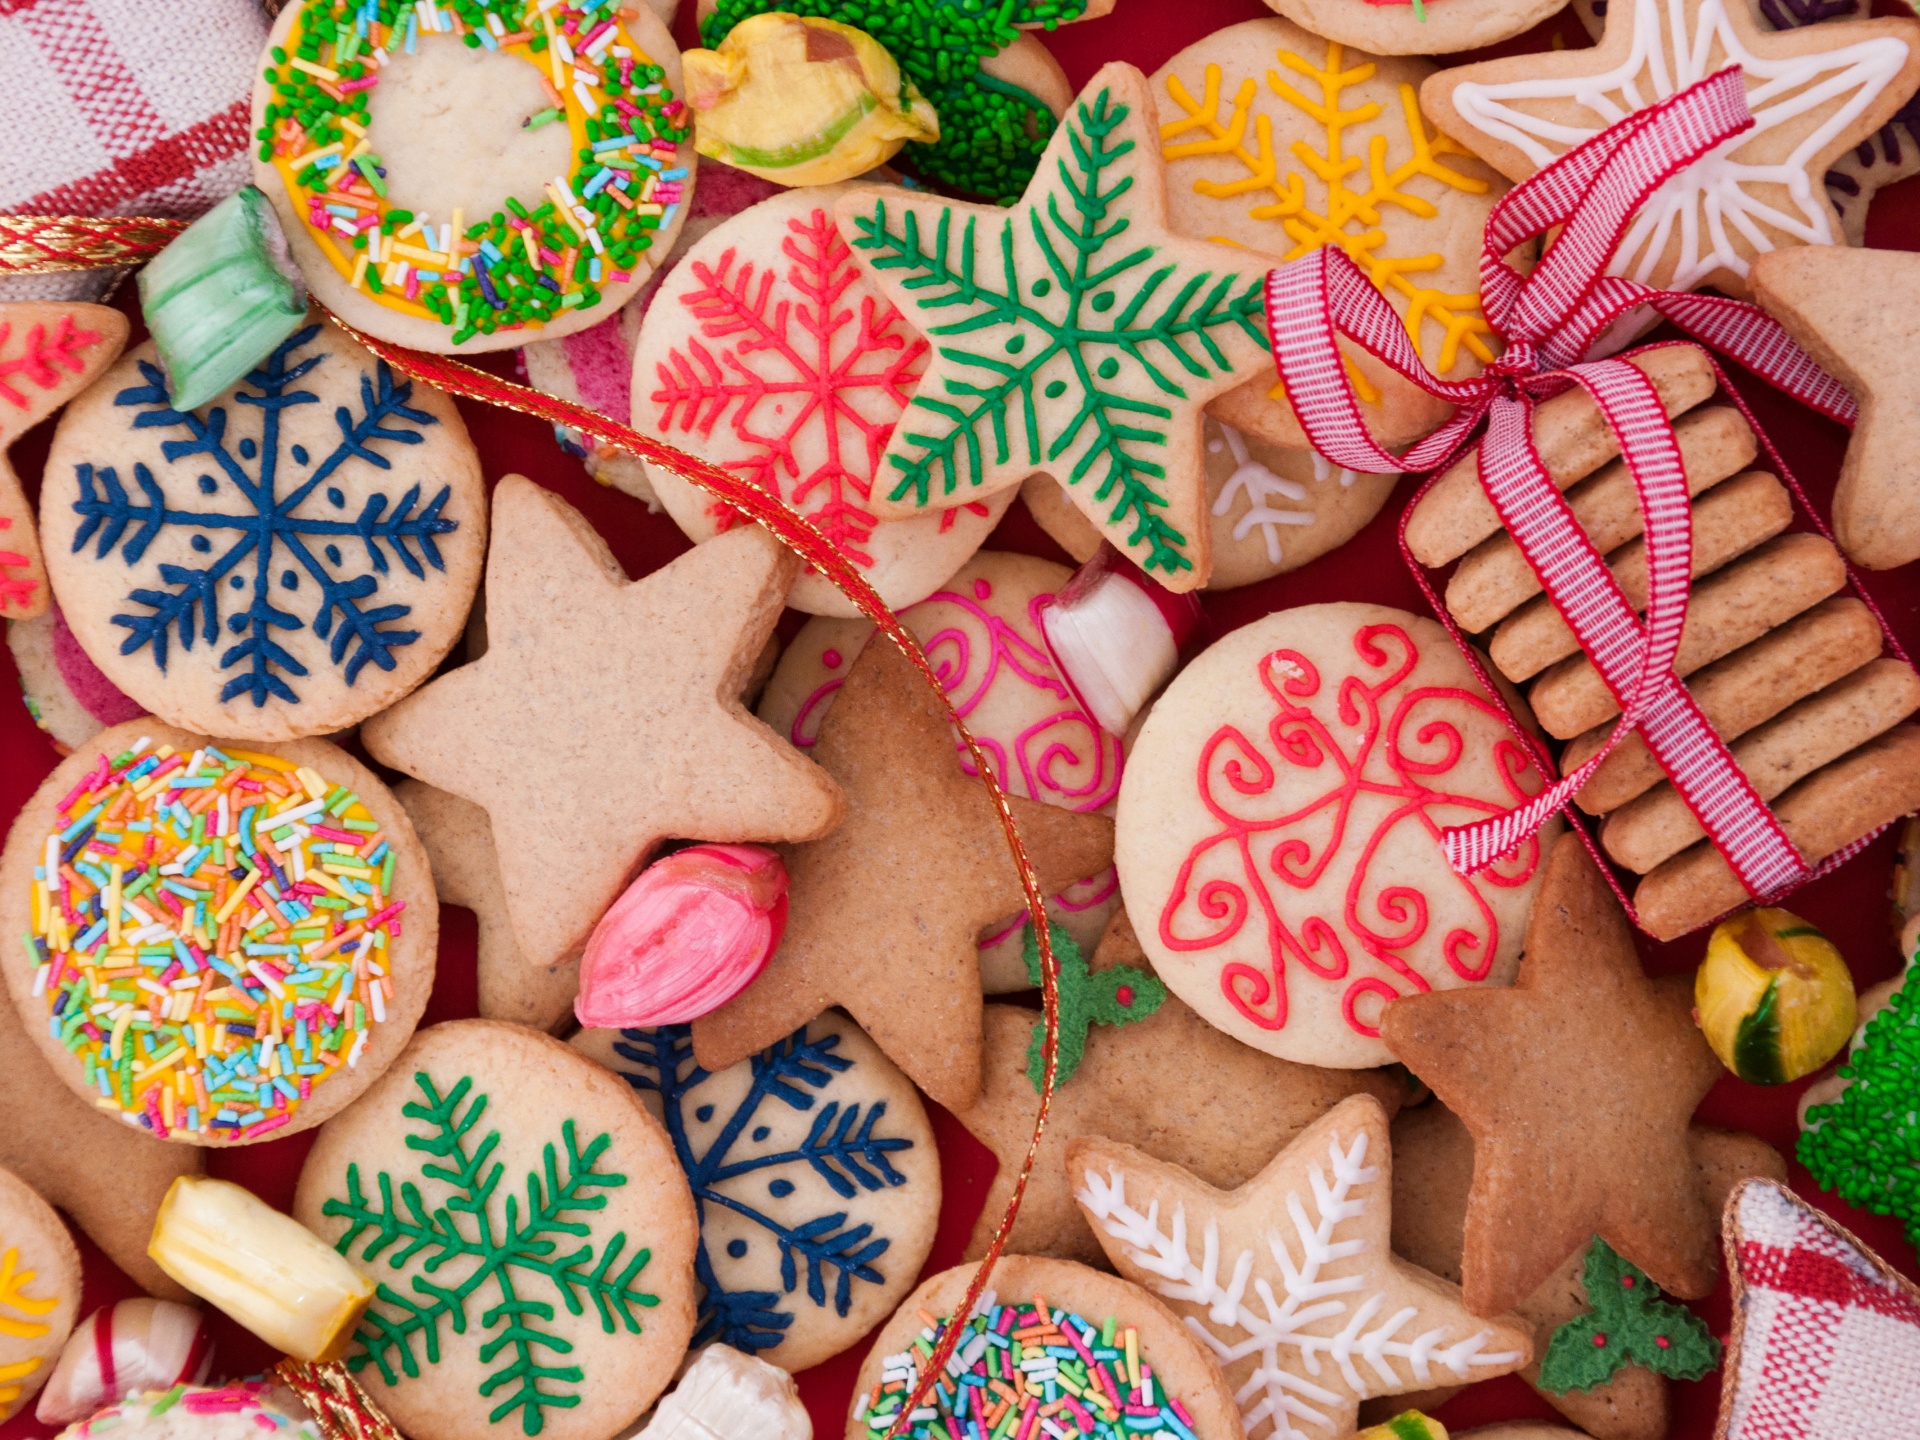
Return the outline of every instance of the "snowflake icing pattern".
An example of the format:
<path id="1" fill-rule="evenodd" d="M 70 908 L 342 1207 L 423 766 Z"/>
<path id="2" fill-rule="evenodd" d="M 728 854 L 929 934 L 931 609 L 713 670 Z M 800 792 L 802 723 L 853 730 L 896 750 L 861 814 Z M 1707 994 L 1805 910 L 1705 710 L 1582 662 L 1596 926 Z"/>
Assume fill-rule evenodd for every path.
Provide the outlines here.
<path id="1" fill-rule="evenodd" d="M 693 1347 L 718 1340 L 750 1354 L 780 1344 L 795 1314 L 771 1291 L 727 1290 L 706 1247 L 705 1219 L 709 1206 L 729 1210 L 769 1233 L 780 1249 L 782 1283 L 789 1296 L 799 1287 L 804 1264 L 807 1297 L 816 1308 L 828 1305 L 828 1278 L 833 1277 L 832 1307 L 838 1316 L 848 1314 L 854 1281 L 881 1285 L 886 1279 L 874 1263 L 890 1248 L 890 1238 L 874 1236 L 872 1224 L 849 1225 L 847 1211 L 830 1212 L 789 1228 L 722 1185 L 741 1176 L 773 1173 L 767 1188 L 776 1199 L 794 1193 L 793 1181 L 778 1172 L 804 1165 L 844 1200 L 902 1185 L 908 1178 L 893 1167 L 887 1155 L 912 1148 L 912 1140 L 875 1134 L 887 1108 L 884 1100 L 871 1103 L 862 1119 L 860 1105 L 827 1100 L 798 1147 L 735 1159 L 734 1148 L 744 1135 L 762 1142 L 771 1130 L 755 1123 L 762 1106 L 773 1101 L 796 1111 L 811 1111 L 817 1095 L 856 1062 L 837 1053 L 840 1035 L 830 1033 L 810 1040 L 804 1027 L 753 1058 L 750 1089 L 703 1154 L 696 1155 L 688 1132 L 687 1109 L 702 1124 L 712 1119 L 713 1106 L 700 1104 L 693 1093 L 712 1076 L 694 1062 L 690 1025 L 623 1030 L 614 1051 L 637 1067 L 620 1072 L 632 1088 L 661 1095 L 666 1125 L 703 1220 L 694 1269 L 703 1294 Z M 736 1239 L 728 1247 L 733 1259 L 744 1257 L 746 1242 Z"/>
<path id="2" fill-rule="evenodd" d="M 494 1206 L 505 1166 L 491 1159 L 501 1140 L 496 1130 L 469 1144 L 489 1102 L 465 1076 L 443 1095 L 430 1074 L 415 1073 L 423 1099 L 405 1103 L 402 1115 L 428 1124 L 429 1134 L 406 1136 L 406 1147 L 432 1156 L 420 1175 L 450 1189 L 444 1199 L 429 1200 L 415 1180 L 402 1180 L 396 1197 L 393 1176 L 378 1172 L 378 1203 L 363 1192 L 359 1164 L 347 1168 L 347 1197 L 326 1199 L 321 1213 L 350 1222 L 335 1247 L 347 1257 L 364 1237 L 360 1258 L 401 1270 L 422 1256 L 421 1269 L 410 1276 L 411 1296 L 382 1282 L 355 1335 L 360 1347 L 346 1361 L 356 1373 L 373 1364 L 389 1386 L 440 1360 L 443 1323 L 462 1335 L 475 1323 L 492 1334 L 478 1346 L 482 1366 L 509 1357 L 479 1385 L 484 1398 L 506 1388 L 506 1398 L 490 1412 L 489 1424 L 519 1410 L 525 1435 L 539 1435 L 548 1409 L 569 1409 L 581 1403 L 576 1387 L 586 1378 L 580 1366 L 554 1363 L 575 1348 L 565 1336 L 543 1325 L 555 1319 L 555 1304 L 525 1292 L 527 1280 L 541 1276 L 571 1315 L 582 1316 L 590 1299 L 605 1333 L 642 1333 L 635 1311 L 659 1304 L 636 1283 L 652 1252 L 639 1247 L 624 1259 L 628 1236 L 616 1232 L 597 1252 L 586 1217 L 606 1207 L 605 1190 L 626 1185 L 626 1175 L 595 1168 L 612 1141 L 605 1133 L 581 1148 L 572 1118 L 562 1122 L 565 1169 L 553 1144 L 545 1145 L 543 1169 L 525 1176 L 525 1203 L 509 1190 L 499 1211 Z M 429 1278 L 453 1262 L 472 1262 L 471 1271 L 444 1282 Z M 470 1315 L 468 1304 L 484 1290 L 492 1303 Z"/>
<path id="3" fill-rule="evenodd" d="M 164 673 L 172 634 L 183 650 L 218 640 L 221 627 L 219 585 L 248 589 L 241 563 L 252 559 L 251 602 L 224 622 L 237 641 L 220 655 L 219 668 L 242 667 L 221 690 L 221 703 L 245 695 L 259 708 L 271 698 L 298 704 L 299 696 L 286 677 L 307 676 L 309 669 L 275 639 L 275 632 L 311 627 L 351 686 L 366 663 L 394 670 L 394 651 L 419 639 L 419 630 L 393 628 L 412 611 L 404 603 L 363 607 L 390 569 L 388 547 L 414 578 L 426 578 L 422 563 L 445 569 L 435 538 L 458 527 L 441 513 L 451 492 L 447 485 L 422 509 L 418 483 L 393 504 L 384 492 L 368 495 L 358 517 L 328 520 L 299 516 L 296 510 L 350 460 L 391 469 L 376 444 L 419 445 L 436 417 L 410 405 L 412 381 L 396 382 L 385 361 L 360 381 L 360 415 L 341 405 L 335 412 L 340 441 L 286 497 L 278 496 L 282 411 L 320 400 L 297 383 L 329 358 L 324 352 L 294 359 L 320 332 L 313 324 L 281 344 L 247 379 L 232 399 L 262 411 L 262 437 L 228 448 L 226 407 L 213 406 L 203 418 L 171 408 L 162 371 L 150 361 L 139 362 L 144 383 L 119 391 L 114 404 L 141 409 L 131 427 L 179 429 L 186 437 L 162 442 L 167 462 L 205 455 L 242 502 L 235 511 L 174 507 L 144 461 L 133 466 L 133 481 L 146 503 L 130 493 L 113 467 L 80 464 L 74 553 L 96 540 L 95 558 L 104 559 L 115 550 L 132 566 L 169 526 L 191 529 L 194 552 L 214 556 L 203 569 L 164 563 L 158 569 L 165 589 L 133 589 L 128 598 L 147 612 L 115 615 L 112 623 L 129 631 L 119 653 L 147 650 Z M 296 591 L 302 571 L 319 587 L 319 603 L 306 620 L 273 603 L 273 585 Z M 358 540 L 372 571 L 352 577 L 340 542 Z M 221 495 L 221 479 L 202 473 L 197 488 L 209 498 Z M 342 487 L 331 485 L 324 496 L 336 510 L 348 504 Z M 295 443 L 286 454 L 294 465 L 310 464 L 306 447 Z M 282 551 L 296 564 L 275 574 L 275 561 Z"/>

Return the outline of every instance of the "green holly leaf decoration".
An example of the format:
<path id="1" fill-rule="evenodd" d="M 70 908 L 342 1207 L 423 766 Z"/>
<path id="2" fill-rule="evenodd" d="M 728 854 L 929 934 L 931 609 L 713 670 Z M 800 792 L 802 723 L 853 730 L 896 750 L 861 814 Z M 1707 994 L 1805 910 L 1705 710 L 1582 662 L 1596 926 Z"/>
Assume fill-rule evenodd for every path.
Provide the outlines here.
<path id="1" fill-rule="evenodd" d="M 1665 1299 L 1643 1271 L 1618 1255 L 1604 1240 L 1596 1236 L 1587 1254 L 1583 1279 L 1591 1310 L 1556 1328 L 1543 1357 L 1538 1385 L 1552 1395 L 1587 1389 L 1606 1383 L 1625 1365 L 1636 1364 L 1671 1379 L 1697 1380 L 1719 1366 L 1721 1347 L 1702 1321 L 1686 1307 Z"/>
<path id="2" fill-rule="evenodd" d="M 1154 1013 L 1166 1001 L 1166 987 L 1155 975 L 1137 967 L 1120 965 L 1092 973 L 1075 941 L 1062 927 L 1050 923 L 1049 932 L 1058 970 L 1059 1037 L 1056 1066 L 1056 1085 L 1067 1083 L 1083 1059 L 1088 1033 L 1094 1024 L 1115 1025 L 1131 1023 Z M 1037 1092 L 1043 1085 L 1045 1021 L 1034 1024 L 1028 1055 L 1028 1076 Z M 1037 987 L 1042 983 L 1037 935 L 1029 922 L 1024 933 L 1023 950 L 1029 981 Z"/>
<path id="3" fill-rule="evenodd" d="M 1074 503 L 1145 570 L 1184 590 L 1204 578 L 1207 520 L 1200 425 L 1203 405 L 1268 364 L 1262 293 L 1267 264 L 1220 245 L 1176 237 L 1165 228 L 1165 179 L 1145 80 L 1131 66 L 1109 65 L 1070 109 L 1024 197 L 1009 212 L 894 191 L 857 194 L 840 214 L 842 232 L 889 299 L 935 343 L 934 356 L 890 442 L 872 500 L 894 518 L 986 498 L 1043 469 L 1061 483 Z"/>

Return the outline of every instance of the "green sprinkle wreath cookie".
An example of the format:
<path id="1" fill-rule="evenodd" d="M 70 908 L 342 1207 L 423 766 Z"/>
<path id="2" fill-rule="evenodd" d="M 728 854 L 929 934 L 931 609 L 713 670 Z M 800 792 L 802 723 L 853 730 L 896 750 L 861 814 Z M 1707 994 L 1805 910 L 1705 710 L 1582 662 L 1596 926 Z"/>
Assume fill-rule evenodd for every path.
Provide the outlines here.
<path id="1" fill-rule="evenodd" d="M 488 352 L 572 333 L 610 315 L 638 291 L 671 248 L 690 200 L 695 159 L 677 49 L 651 8 L 578 0 L 297 0 L 276 22 L 252 100 L 256 180 L 273 199 L 293 253 L 315 296 L 349 323 L 387 340 L 432 352 Z"/>

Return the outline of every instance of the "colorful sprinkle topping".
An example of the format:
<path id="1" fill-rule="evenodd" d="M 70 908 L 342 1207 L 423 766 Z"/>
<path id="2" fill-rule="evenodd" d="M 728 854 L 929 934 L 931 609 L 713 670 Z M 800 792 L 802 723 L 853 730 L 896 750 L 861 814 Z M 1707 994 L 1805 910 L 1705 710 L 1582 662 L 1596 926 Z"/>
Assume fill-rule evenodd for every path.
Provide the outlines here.
<path id="1" fill-rule="evenodd" d="M 143 738 L 110 762 L 105 756 L 63 801 L 34 875 L 31 932 L 23 937 L 35 972 L 34 994 L 47 997 L 50 1033 L 81 1061 L 98 1106 L 163 1137 L 176 1130 L 226 1139 L 253 1139 L 285 1125 L 315 1086 L 342 1067 L 353 1068 L 394 994 L 386 954 L 407 902 L 391 900 L 396 856 L 360 797 L 309 769 L 273 757 L 210 747 L 187 756 Z"/>
<path id="2" fill-rule="evenodd" d="M 916 1440 L 1125 1440 L 1148 1433 L 1194 1440 L 1193 1422 L 1179 1400 L 1168 1395 L 1142 1356 L 1138 1332 L 1110 1317 L 1097 1326 L 1036 1296 L 1028 1306 L 1000 1306 L 990 1290 L 976 1307 L 942 1377 L 910 1416 L 906 1434 Z M 887 1433 L 919 1382 L 921 1365 L 932 1356 L 948 1322 L 920 1312 L 926 1324 L 909 1349 L 885 1358 L 880 1383 L 861 1400 L 854 1417 L 876 1436 Z"/>
<path id="3" fill-rule="evenodd" d="M 247 1418 L 263 1433 L 285 1430 L 290 1440 L 318 1440 L 313 1425 L 293 1419 L 263 1403 L 272 1388 L 267 1380 L 234 1381 L 216 1389 L 177 1385 L 165 1390 L 133 1395 L 123 1402 L 103 1409 L 67 1432 L 80 1437 L 101 1434 L 129 1422 L 149 1418 L 159 1419 L 175 1408 L 194 1416 L 234 1415 Z"/>
<path id="4" fill-rule="evenodd" d="M 664 84 L 665 71 L 632 41 L 622 22 L 638 13 L 611 0 L 307 0 L 284 47 L 273 47 L 265 75 L 273 91 L 257 136 L 259 159 L 274 163 L 295 202 L 305 202 L 308 232 L 344 278 L 388 308 L 448 324 L 457 345 L 479 333 L 542 325 L 570 309 L 598 304 L 604 283 L 622 283 L 678 210 L 687 173 L 680 151 L 692 132 L 692 115 Z M 552 177 L 540 204 L 531 210 L 518 199 L 472 224 L 458 207 L 442 220 L 399 207 L 387 193 L 385 166 L 369 149 L 370 97 L 391 57 L 444 37 L 522 58 L 539 73 L 548 105 L 521 121 L 530 130 L 563 119 L 571 131 L 576 160 L 570 175 Z"/>

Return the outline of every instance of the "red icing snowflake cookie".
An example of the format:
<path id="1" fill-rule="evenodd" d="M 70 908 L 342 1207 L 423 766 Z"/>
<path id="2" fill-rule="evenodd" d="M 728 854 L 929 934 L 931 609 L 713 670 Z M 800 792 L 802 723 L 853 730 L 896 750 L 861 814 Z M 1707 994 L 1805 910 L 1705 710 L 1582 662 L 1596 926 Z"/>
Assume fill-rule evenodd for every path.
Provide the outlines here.
<path id="1" fill-rule="evenodd" d="M 837 187 L 814 187 L 778 195 L 721 224 L 688 249 L 662 282 L 640 327 L 632 389 L 634 426 L 760 484 L 814 522 L 866 575 L 889 605 L 898 608 L 923 599 L 948 579 L 985 539 L 1013 497 L 1011 490 L 982 502 L 881 523 L 869 500 L 889 440 L 930 358 L 927 343 L 872 282 L 834 226 L 832 204 Z M 701 542 L 738 521 L 729 509 L 655 465 L 647 471 L 654 492 L 679 527 Z M 855 606 L 821 575 L 809 574 L 796 585 L 789 603 L 813 614 L 852 616 Z"/>
<path id="2" fill-rule="evenodd" d="M 1208 1021 L 1256 1048 L 1294 1061 L 1341 1067 L 1373 1066 L 1393 1059 L 1377 1035 L 1381 1010 L 1392 998 L 1435 988 L 1512 983 L 1542 857 L 1558 831 L 1552 826 L 1474 878 L 1456 875 L 1440 850 L 1441 830 L 1501 812 L 1542 788 L 1542 777 L 1439 624 L 1382 605 L 1338 603 L 1284 610 L 1236 631 L 1194 660 L 1155 705 L 1130 754 L 1120 797 L 1115 853 L 1126 907 L 1158 974 Z"/>

